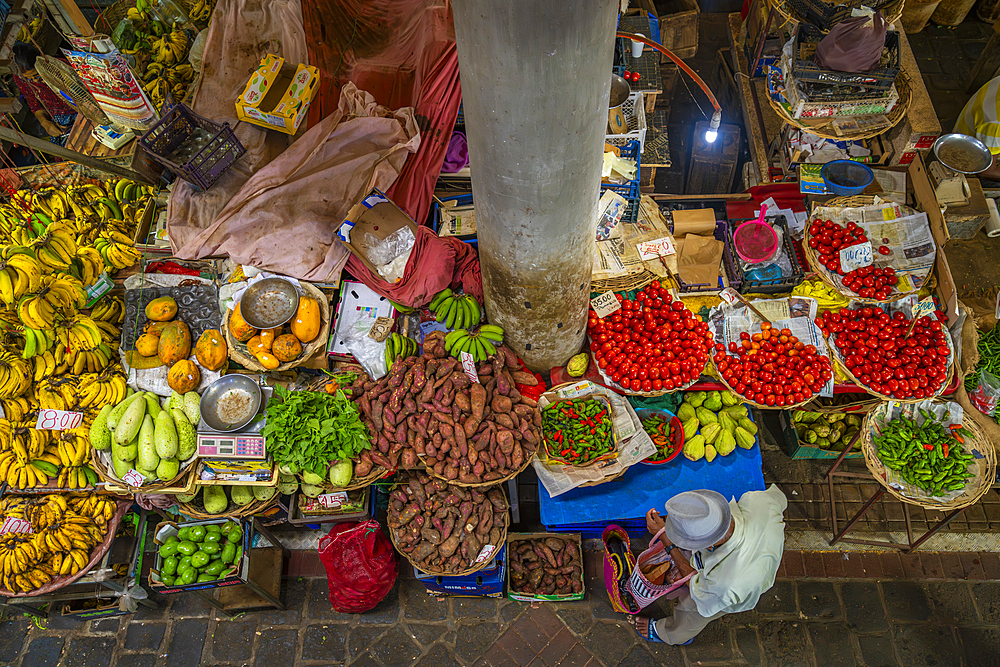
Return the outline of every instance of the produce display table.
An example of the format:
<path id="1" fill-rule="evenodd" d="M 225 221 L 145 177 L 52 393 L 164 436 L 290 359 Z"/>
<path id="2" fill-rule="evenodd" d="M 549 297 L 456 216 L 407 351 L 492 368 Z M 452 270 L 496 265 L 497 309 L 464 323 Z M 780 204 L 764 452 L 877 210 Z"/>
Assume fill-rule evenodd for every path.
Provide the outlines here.
<path id="1" fill-rule="evenodd" d="M 716 458 L 711 464 L 704 459 L 693 463 L 682 456 L 663 466 L 637 465 L 630 467 L 620 479 L 599 485 L 574 489 L 555 498 L 551 498 L 540 481 L 538 490 L 541 520 L 548 530 L 563 531 L 569 526 L 578 531 L 581 524 L 601 524 L 600 528 L 594 527 L 599 535 L 605 524 L 618 523 L 630 531 L 637 529 L 636 524 L 641 525 L 641 532 L 645 531 L 645 513 L 651 508 L 661 510 L 668 499 L 681 492 L 698 489 L 716 490 L 727 498 L 739 498 L 744 492 L 765 489 L 759 445 L 750 450 L 738 448 L 729 456 Z"/>

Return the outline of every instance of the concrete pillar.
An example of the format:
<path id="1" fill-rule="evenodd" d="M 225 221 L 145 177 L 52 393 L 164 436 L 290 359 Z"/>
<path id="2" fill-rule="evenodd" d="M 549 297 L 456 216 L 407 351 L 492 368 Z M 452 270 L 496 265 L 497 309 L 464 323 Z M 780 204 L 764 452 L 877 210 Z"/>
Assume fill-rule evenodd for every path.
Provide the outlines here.
<path id="1" fill-rule="evenodd" d="M 508 343 L 533 370 L 546 370 L 565 363 L 581 346 L 585 335 L 604 139 L 606 131 L 618 0 L 559 0 L 551 3 L 534 0 L 454 0 L 453 5 L 485 298 L 485 305 L 490 321 L 505 328 Z"/>

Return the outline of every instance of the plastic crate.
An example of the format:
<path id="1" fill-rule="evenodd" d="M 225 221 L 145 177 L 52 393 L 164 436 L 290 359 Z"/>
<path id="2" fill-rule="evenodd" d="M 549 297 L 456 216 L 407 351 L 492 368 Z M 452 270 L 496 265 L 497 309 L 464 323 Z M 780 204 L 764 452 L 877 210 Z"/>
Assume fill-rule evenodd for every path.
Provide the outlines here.
<path id="1" fill-rule="evenodd" d="M 736 256 L 733 241 L 733 230 L 746 220 L 735 220 L 729 221 L 725 236 L 724 262 L 730 267 L 738 280 L 731 280 L 731 286 L 742 294 L 749 293 L 763 293 L 768 294 L 789 292 L 804 280 L 804 274 L 793 244 L 785 216 L 766 216 L 765 220 L 772 221 L 779 226 L 782 233 L 782 250 L 789 259 L 792 269 L 792 275 L 774 279 L 764 280 L 758 280 L 747 278 L 739 262 L 735 260 Z"/>
<path id="2" fill-rule="evenodd" d="M 788 5 L 802 17 L 825 32 L 829 31 L 836 24 L 850 17 L 853 9 L 861 7 L 862 4 L 876 11 L 889 4 L 892 0 L 848 0 L 842 4 L 832 5 L 822 0 L 787 0 Z"/>
<path id="3" fill-rule="evenodd" d="M 885 66 L 866 72 L 851 73 L 832 70 L 821 67 L 812 61 L 812 52 L 803 58 L 803 50 L 819 42 L 825 36 L 819 29 L 809 23 L 801 23 L 798 28 L 793 52 L 792 77 L 797 81 L 834 85 L 849 85 L 867 88 L 871 92 L 891 89 L 900 71 L 900 42 L 898 32 L 890 31 L 885 33 L 885 47 L 889 53 L 889 63 Z"/>
<path id="4" fill-rule="evenodd" d="M 184 104 L 177 104 L 164 111 L 161 119 L 141 137 L 140 144 L 152 158 L 182 179 L 203 190 L 207 190 L 245 153 L 245 149 L 235 135 L 228 123 L 220 125 L 197 115 Z M 199 151 L 189 158 L 179 158 L 176 151 L 190 141 L 195 132 L 200 129 L 213 136 Z"/>
<path id="5" fill-rule="evenodd" d="M 601 183 L 601 192 L 610 190 L 628 199 L 639 200 L 639 180 L 641 157 L 640 143 L 636 140 L 631 140 L 626 143 L 619 146 L 620 157 L 635 161 L 636 167 L 636 178 L 621 185 Z"/>
<path id="6" fill-rule="evenodd" d="M 639 92 L 631 93 L 622 106 L 622 110 L 625 116 L 628 132 L 621 134 L 606 134 L 606 142 L 616 146 L 623 146 L 633 139 L 639 141 L 640 147 L 640 153 L 644 149 L 647 127 L 644 107 L 643 94 Z"/>

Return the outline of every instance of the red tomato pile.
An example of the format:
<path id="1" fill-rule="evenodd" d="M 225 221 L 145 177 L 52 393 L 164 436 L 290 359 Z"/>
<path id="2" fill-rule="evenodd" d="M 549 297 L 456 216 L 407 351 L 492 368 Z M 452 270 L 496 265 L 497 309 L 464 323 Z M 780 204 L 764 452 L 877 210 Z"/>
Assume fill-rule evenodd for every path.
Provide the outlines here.
<path id="1" fill-rule="evenodd" d="M 811 225 L 809 231 L 810 235 L 809 246 L 818 252 L 820 262 L 829 270 L 843 276 L 843 285 L 863 298 L 888 299 L 897 281 L 894 269 L 890 267 L 886 268 L 864 267 L 843 273 L 840 263 L 840 249 L 864 243 L 869 241 L 863 229 L 854 222 L 848 222 L 845 228 L 830 220 L 815 220 Z M 882 246 L 877 250 L 884 255 L 890 252 L 886 246 Z"/>
<path id="2" fill-rule="evenodd" d="M 803 344 L 789 329 L 776 329 L 766 322 L 762 324 L 762 332 L 751 334 L 744 332 L 740 334 L 740 343 L 732 342 L 728 345 L 731 354 L 727 354 L 725 345 L 719 344 L 715 346 L 716 353 L 713 359 L 725 382 L 737 393 L 758 404 L 779 407 L 797 404 L 807 400 L 822 389 L 823 385 L 832 378 L 832 368 L 829 359 L 818 352 L 815 346 Z"/>
<path id="3" fill-rule="evenodd" d="M 932 397 L 946 380 L 949 349 L 941 321 L 925 316 L 919 318 L 910 336 L 905 338 L 910 322 L 901 311 L 890 315 L 881 308 L 876 306 L 852 309 L 846 308 L 825 313 L 817 318 L 816 323 L 842 353 L 845 365 L 863 385 L 883 395 L 904 399 Z"/>
<path id="4" fill-rule="evenodd" d="M 598 365 L 611 380 L 626 390 L 639 392 L 670 391 L 683 386 L 700 375 L 708 360 L 713 338 L 706 324 L 685 307 L 681 300 L 674 301 L 668 290 L 662 289 L 658 281 L 654 281 L 643 291 L 639 291 L 633 301 L 617 295 L 622 308 L 603 319 L 599 319 L 594 311 L 590 311 L 588 333 L 591 341 L 590 348 Z"/>

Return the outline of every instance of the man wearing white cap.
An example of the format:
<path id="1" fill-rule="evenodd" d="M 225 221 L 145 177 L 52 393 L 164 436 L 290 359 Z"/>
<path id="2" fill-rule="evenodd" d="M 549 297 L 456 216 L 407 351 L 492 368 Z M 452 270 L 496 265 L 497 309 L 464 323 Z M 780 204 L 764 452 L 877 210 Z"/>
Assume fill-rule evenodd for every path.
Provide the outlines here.
<path id="1" fill-rule="evenodd" d="M 639 634 L 650 641 L 679 645 L 688 643 L 713 620 L 727 614 L 754 609 L 762 593 L 773 585 L 783 552 L 785 495 L 773 484 L 768 490 L 745 493 L 738 502 L 734 499 L 727 503 L 725 497 L 715 491 L 699 490 L 680 493 L 666 502 L 666 517 L 662 519 L 654 508 L 647 513 L 647 526 L 650 532 L 659 537 L 684 576 L 693 571 L 697 572 L 688 582 L 688 589 L 674 608 L 672 617 L 660 619 L 637 619 Z M 692 552 L 689 558 L 681 550 Z"/>

